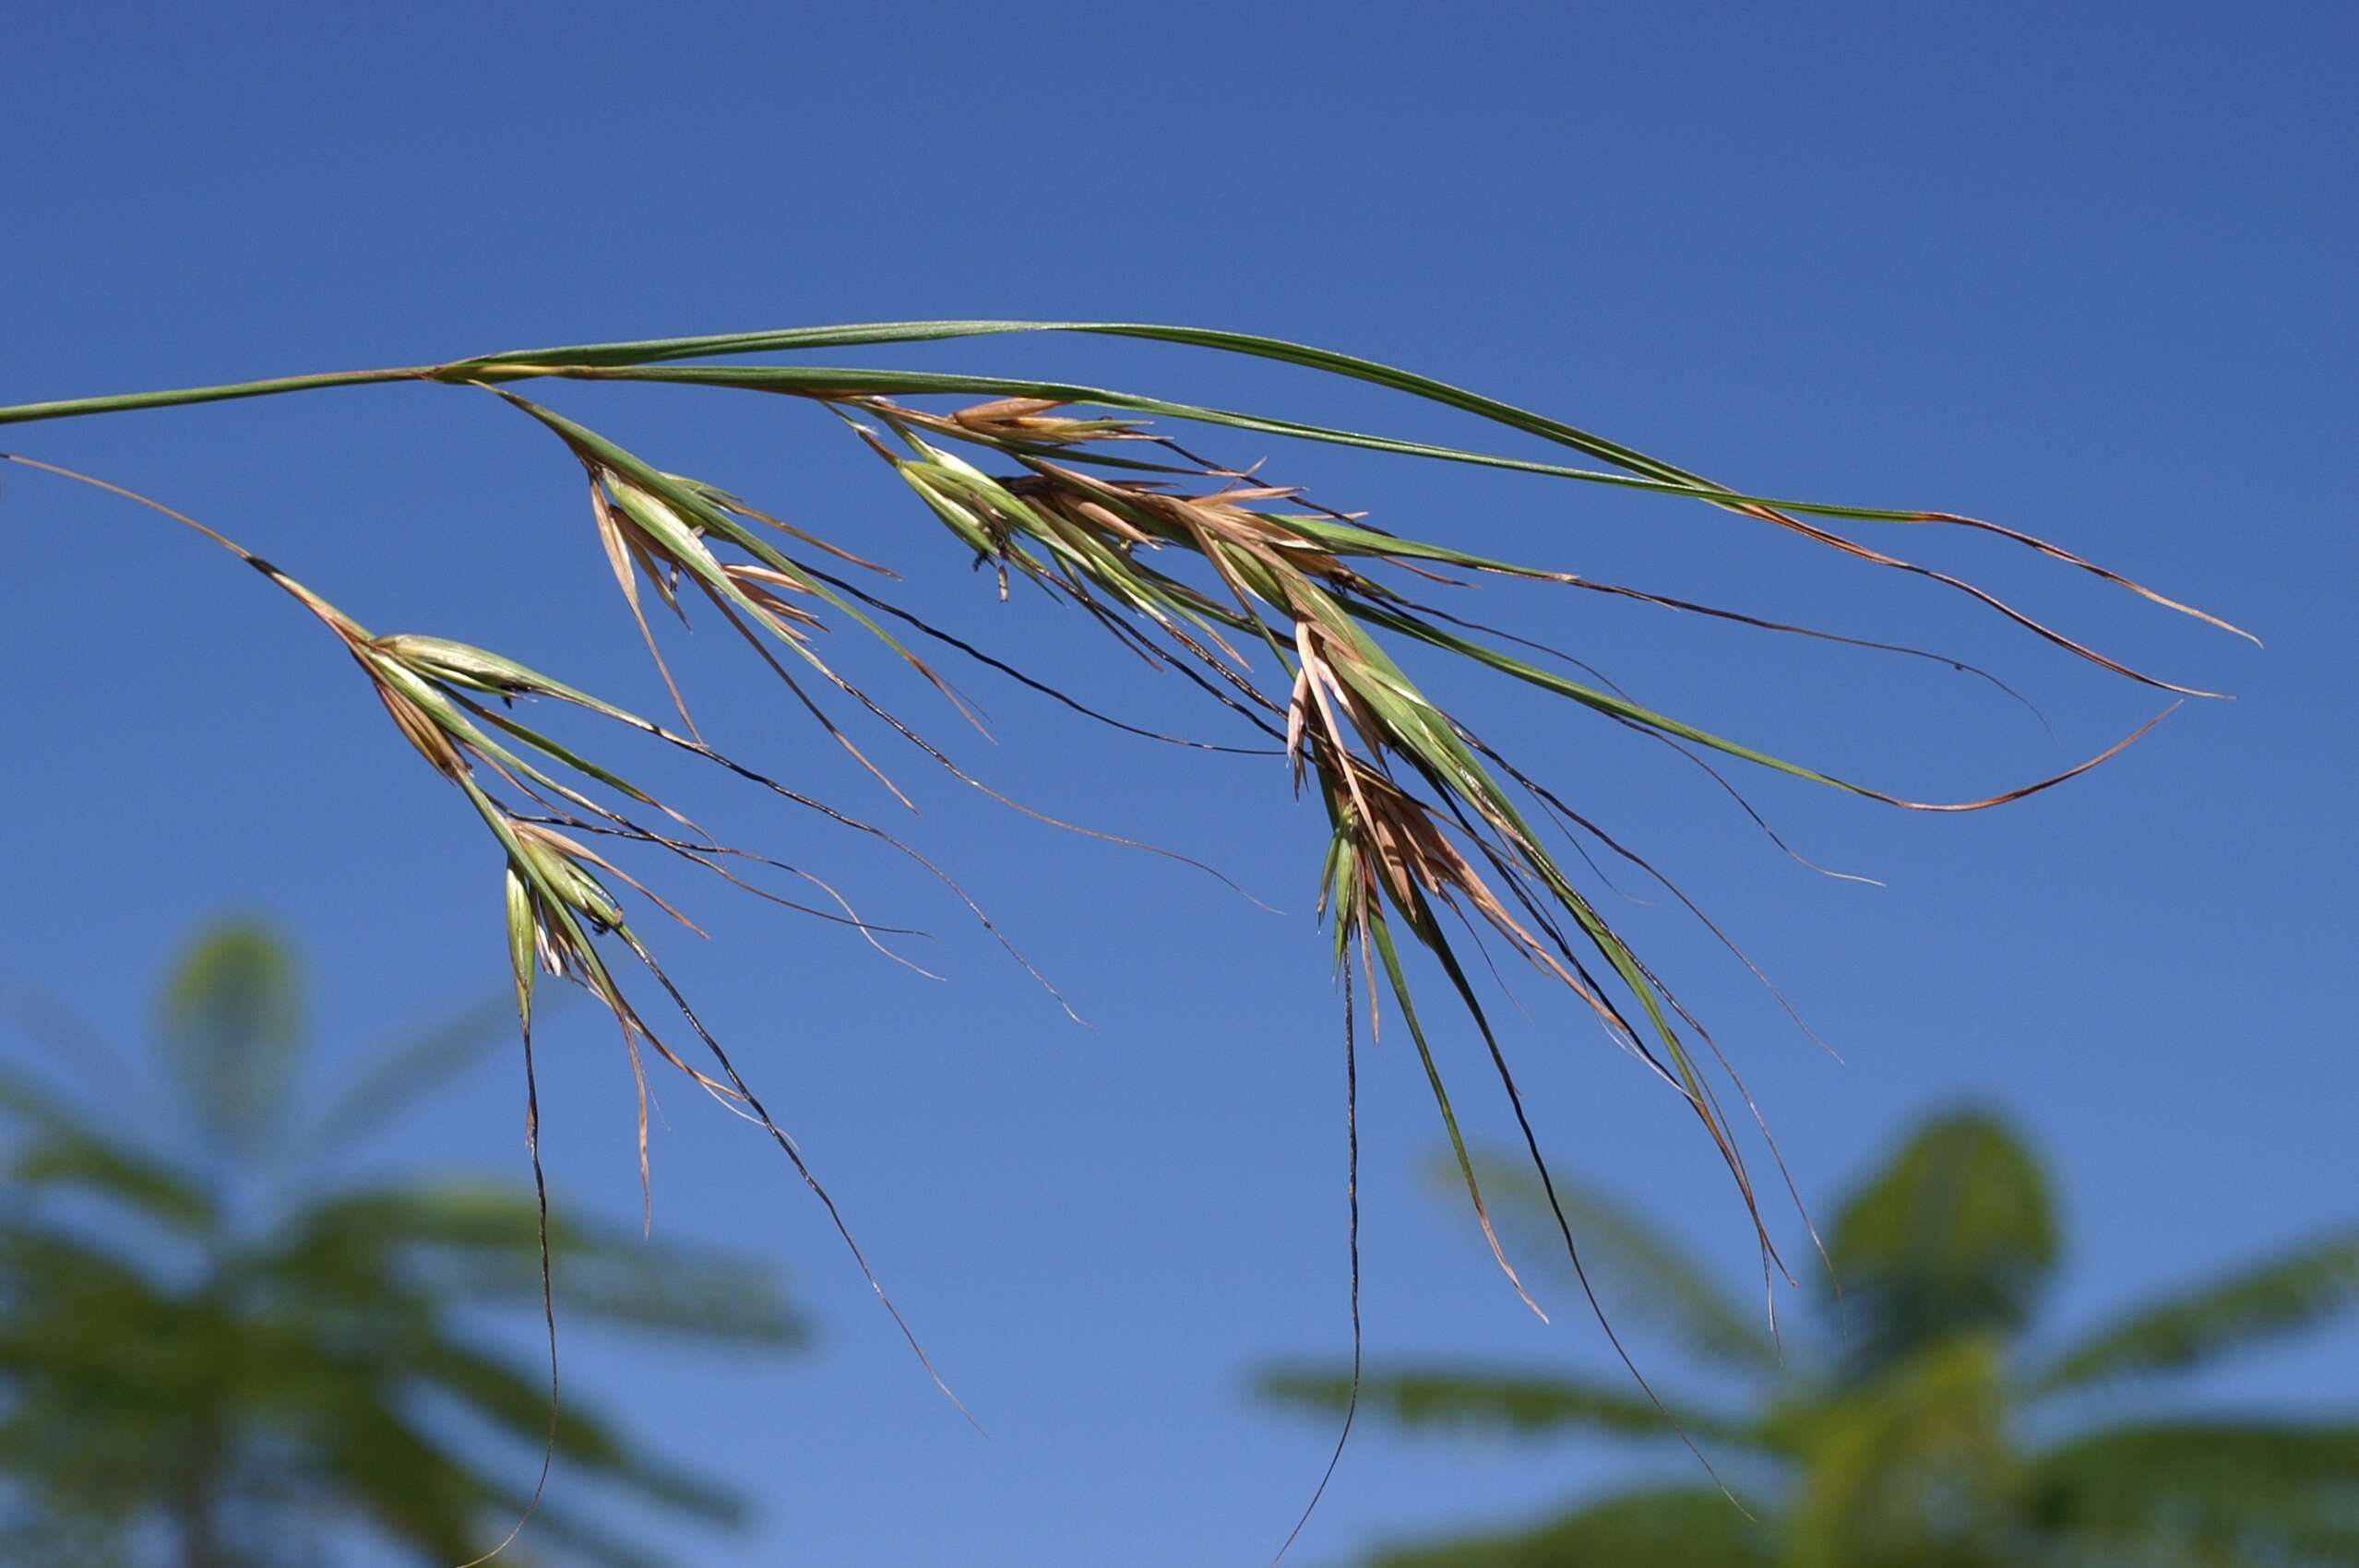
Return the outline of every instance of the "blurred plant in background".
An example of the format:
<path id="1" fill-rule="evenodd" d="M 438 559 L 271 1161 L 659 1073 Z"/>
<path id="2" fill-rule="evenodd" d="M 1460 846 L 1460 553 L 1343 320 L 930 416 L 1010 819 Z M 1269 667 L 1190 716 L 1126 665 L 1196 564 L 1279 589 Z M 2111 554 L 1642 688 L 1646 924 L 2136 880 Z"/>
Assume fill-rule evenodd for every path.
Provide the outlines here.
<path id="1" fill-rule="evenodd" d="M 90 1048 L 56 1058 L 89 1092 L 61 1094 L 12 1067 L 0 1067 L 0 1120 L 10 1133 L 0 1202 L 0 1559 L 72 1568 L 149 1563 L 205 1568 L 330 1561 L 325 1545 L 366 1532 L 410 1560 L 450 1568 L 493 1547 L 524 1512 L 551 1429 L 550 1373 L 481 1334 L 505 1315 L 539 1324 L 542 1303 L 532 1194 L 471 1181 L 336 1182 L 327 1165 L 496 1039 L 506 1007 L 482 1007 L 339 1076 L 351 1087 L 322 1109 L 300 1106 L 297 1085 L 308 1041 L 294 960 L 259 926 L 230 923 L 201 934 L 164 983 L 151 1080 L 176 1087 L 185 1125 L 159 1127 L 119 1110 Z M 669 1245 L 553 1211 L 548 1233 L 558 1297 L 576 1320 L 765 1353 L 798 1345 L 804 1334 L 769 1268 L 713 1252 Z M 568 1393 L 554 1443 L 567 1473 L 608 1498 L 718 1524 L 736 1518 L 736 1498 L 632 1443 L 607 1416 Z M 603 1523 L 545 1505 L 503 1562 L 659 1562 Z"/>
<path id="2" fill-rule="evenodd" d="M 2117 1412 L 2120 1398 L 2249 1345 L 2312 1327 L 2359 1301 L 2359 1230 L 2347 1231 L 2129 1311 L 2058 1351 L 2033 1353 L 2034 1312 L 2060 1250 L 2047 1180 L 2032 1155 L 1991 1117 L 1960 1111 L 1932 1121 L 1843 1205 L 1827 1241 L 1842 1296 L 1822 1292 L 1823 1334 L 1779 1345 L 1763 1322 L 1636 1217 L 1598 1194 L 1556 1185 L 1618 1324 L 1660 1332 L 1729 1378 L 1730 1399 L 1655 1404 L 1627 1382 L 1438 1366 L 1393 1370 L 1363 1382 L 1361 1412 L 1417 1429 L 1538 1436 L 1592 1431 L 1638 1442 L 1689 1435 L 1714 1458 L 1745 1512 L 1702 1478 L 1605 1494 L 1537 1526 L 1382 1554 L 1384 1568 L 2226 1568 L 2359 1563 L 2359 1423 L 2216 1411 L 2183 1419 Z M 1340 1409 L 1351 1381 L 1334 1371 L 1283 1369 L 1264 1375 L 1262 1390 L 1273 1399 Z M 1502 1225 L 1554 1235 L 1555 1222 L 1536 1184 L 1507 1165 L 1484 1176 L 1502 1192 Z"/>

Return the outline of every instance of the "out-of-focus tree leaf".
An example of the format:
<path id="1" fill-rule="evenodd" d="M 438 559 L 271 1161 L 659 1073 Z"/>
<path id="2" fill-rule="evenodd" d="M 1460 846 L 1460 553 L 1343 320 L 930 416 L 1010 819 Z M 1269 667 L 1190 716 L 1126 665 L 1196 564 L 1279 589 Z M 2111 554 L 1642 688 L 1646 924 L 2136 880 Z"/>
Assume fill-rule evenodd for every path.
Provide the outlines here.
<path id="1" fill-rule="evenodd" d="M 1884 1170 L 1843 1206 L 1829 1236 L 1830 1255 L 1845 1297 L 1856 1371 L 1866 1376 L 1953 1336 L 1984 1333 L 2011 1334 L 2025 1323 L 2058 1253 L 2057 1234 L 2046 1179 L 2029 1151 L 1996 1120 L 1982 1113 L 1960 1112 L 1941 1117 L 1920 1130 Z"/>
<path id="2" fill-rule="evenodd" d="M 210 1195 L 163 1160 L 140 1150 L 128 1137 L 111 1136 L 95 1123 L 31 1080 L 0 1065 L 0 1114 L 24 1123 L 29 1134 L 12 1148 L 5 1167 L 6 1177 L 21 1190 L 55 1186 L 77 1188 L 122 1205 L 174 1229 L 203 1232 L 216 1225 L 219 1213 Z"/>
<path id="3" fill-rule="evenodd" d="M 1361 1410 L 1412 1427 L 1495 1431 L 1520 1435 L 1596 1430 L 1625 1436 L 1676 1437 L 1680 1431 L 1698 1440 L 1745 1444 L 1759 1441 L 1751 1427 L 1710 1412 L 1674 1404 L 1657 1405 L 1635 1386 L 1563 1378 L 1545 1379 L 1450 1368 L 1392 1370 L 1363 1380 L 1360 1389 Z M 1257 1386 L 1266 1399 L 1341 1411 L 1351 1394 L 1351 1379 L 1324 1369 L 1276 1369 L 1262 1374 Z"/>
<path id="4" fill-rule="evenodd" d="M 612 1423 L 590 1412 L 560 1412 L 555 1452 L 569 1469 L 602 1486 L 621 1482 L 646 1499 L 711 1521 L 733 1523 L 743 1516 L 743 1502 L 724 1489 L 684 1468 L 667 1465 L 626 1442 Z M 546 1381 L 528 1376 L 498 1359 L 447 1340 L 436 1340 L 404 1349 L 401 1369 L 438 1392 L 458 1400 L 518 1442 L 529 1444 L 543 1442 L 547 1429 L 548 1408 Z"/>
<path id="5" fill-rule="evenodd" d="M 334 1101 L 304 1128 L 295 1150 L 298 1158 L 316 1157 L 338 1148 L 387 1123 L 403 1111 L 444 1087 L 451 1077 L 471 1067 L 496 1047 L 514 1045 L 514 1001 L 503 995 L 474 1004 L 415 1034 L 379 1047 Z M 552 994 L 549 1005 L 562 1004 L 564 992 Z"/>
<path id="6" fill-rule="evenodd" d="M 1383 1553 L 1374 1560 L 1377 1568 L 1771 1568 L 1778 1561 L 1773 1536 L 1764 1524 L 1725 1495 L 1709 1487 L 1674 1487 L 1622 1493 L 1531 1528 Z"/>
<path id="7" fill-rule="evenodd" d="M 2029 1475 L 2030 1509 L 2046 1531 L 2184 1558 L 2239 1564 L 2359 1564 L 2359 1425 L 2251 1421 L 2192 1421 L 2108 1429 L 2067 1442 L 2035 1460 Z"/>
<path id="8" fill-rule="evenodd" d="M 176 1071 L 199 1128 L 220 1150 L 248 1146 L 273 1131 L 303 1040 L 303 1006 L 292 958 L 271 933 L 258 923 L 235 922 L 213 928 L 193 943 L 166 982 L 160 1009 L 160 1041 Z"/>
<path id="9" fill-rule="evenodd" d="M 289 1568 L 330 1560 L 345 1535 L 363 1527 L 436 1568 L 478 1557 L 524 1513 L 552 1414 L 546 1369 L 474 1342 L 470 1332 L 482 1310 L 518 1307 L 540 1318 L 541 1274 L 532 1194 L 470 1182 L 340 1187 L 318 1171 L 274 1164 L 304 1044 L 292 961 L 265 932 L 234 925 L 198 941 L 166 986 L 161 1040 L 212 1158 L 189 1165 L 165 1152 L 154 1117 L 120 1118 L 101 1093 L 85 1112 L 70 1093 L 0 1070 L 0 1133 L 17 1132 L 0 1161 L 0 1545 L 59 1568 Z M 797 1345 L 805 1333 L 770 1270 L 717 1249 L 651 1244 L 626 1229 L 578 1219 L 554 1207 L 548 1229 L 559 1313 L 723 1347 L 739 1356 Z M 557 1459 L 596 1493 L 713 1526 L 736 1519 L 739 1501 L 695 1471 L 637 1445 L 614 1415 L 568 1390 L 555 1438 Z M 387 1056 L 382 1075 L 355 1085 L 309 1147 L 331 1153 L 399 1097 L 423 1092 L 474 1026 L 462 1020 Z M 547 1506 L 501 1561 L 653 1568 L 661 1557 L 590 1517 Z M 68 1193 L 154 1223 L 83 1230 Z M 248 1212 L 265 1172 L 300 1178 L 276 1213 Z"/>
<path id="10" fill-rule="evenodd" d="M 1596 1188 L 1559 1173 L 1553 1178 L 1556 1198 L 1609 1318 L 1636 1331 L 1662 1335 L 1691 1353 L 1750 1373 L 1774 1374 L 1781 1361 L 1763 1307 L 1740 1305 L 1710 1276 L 1642 1218 Z M 1516 1254 L 1556 1274 L 1578 1290 L 1555 1215 L 1530 1163 L 1484 1158 L 1476 1168 L 1500 1230 L 1520 1243 Z M 1429 1164 L 1429 1179 L 1443 1191 L 1459 1190 L 1463 1182 L 1453 1160 Z"/>
<path id="11" fill-rule="evenodd" d="M 537 1304 L 541 1292 L 533 1204 L 528 1196 L 476 1182 L 352 1191 L 324 1200 L 306 1213 L 269 1265 L 280 1277 L 313 1280 L 325 1292 L 339 1281 L 372 1294 L 388 1273 L 403 1270 L 434 1283 L 434 1294 L 455 1302 L 483 1305 Z M 808 1328 L 786 1301 L 774 1271 L 719 1250 L 646 1241 L 638 1233 L 554 1213 L 548 1230 L 553 1273 L 569 1315 L 669 1336 L 782 1348 L 804 1342 Z"/>
<path id="12" fill-rule="evenodd" d="M 2240 1417 L 2077 1427 L 2082 1407 L 2057 1396 L 2159 1378 L 2198 1366 L 2241 1344 L 2316 1327 L 2359 1302 L 2359 1237 L 2345 1231 L 2128 1312 L 2037 1369 L 2021 1365 L 2031 1308 L 2061 1250 L 2046 1181 L 2032 1155 L 1988 1115 L 1960 1111 L 1929 1122 L 1842 1204 L 1829 1241 L 1848 1295 L 1848 1333 L 1830 1296 L 1822 1333 L 1789 1335 L 1790 1363 L 1765 1378 L 1735 1310 L 1710 1279 L 1631 1214 L 1560 1176 L 1555 1182 L 1595 1280 L 1626 1334 L 1655 1328 L 1739 1375 L 1734 1388 L 1755 1401 L 1742 1415 L 1680 1402 L 1667 1417 L 1633 1384 L 1539 1371 L 1376 1366 L 1363 1381 L 1360 1416 L 1413 1431 L 1544 1435 L 1580 1432 L 1656 1443 L 1679 1422 L 1746 1497 L 1750 1519 L 1708 1486 L 1638 1487 L 1542 1525 L 1428 1543 L 1373 1558 L 1383 1568 L 1710 1568 L 1722 1562 L 1811 1568 L 2359 1568 L 2359 1425 Z M 1480 1162 L 1501 1227 L 1545 1243 L 1555 1229 L 1533 1183 L 1507 1161 Z M 1263 1397 L 1332 1414 L 1351 1392 L 1345 1368 L 1277 1368 L 1259 1380 Z"/>
<path id="13" fill-rule="evenodd" d="M 27 1142 L 7 1163 L 6 1179 L 26 1187 L 70 1186 L 103 1195 L 165 1224 L 200 1233 L 210 1231 L 219 1219 L 215 1204 L 205 1191 L 179 1178 L 169 1167 L 116 1146 L 86 1138 L 53 1136 Z"/>
<path id="14" fill-rule="evenodd" d="M 2003 1562 L 2008 1559 L 2018 1462 L 2008 1432 L 2009 1408 L 1998 1341 L 1972 1336 L 1942 1344 L 1820 1409 L 1803 1479 L 1787 1516 L 1787 1561 L 1798 1568 L 1921 1568 Z"/>
<path id="15" fill-rule="evenodd" d="M 2189 1368 L 2242 1346 L 2306 1328 L 2359 1300 L 2359 1232 L 2347 1232 L 2300 1247 L 2263 1264 L 2230 1274 L 2129 1313 L 2097 1330 L 2056 1358 L 2039 1383 L 2043 1391 L 2059 1391 Z"/>

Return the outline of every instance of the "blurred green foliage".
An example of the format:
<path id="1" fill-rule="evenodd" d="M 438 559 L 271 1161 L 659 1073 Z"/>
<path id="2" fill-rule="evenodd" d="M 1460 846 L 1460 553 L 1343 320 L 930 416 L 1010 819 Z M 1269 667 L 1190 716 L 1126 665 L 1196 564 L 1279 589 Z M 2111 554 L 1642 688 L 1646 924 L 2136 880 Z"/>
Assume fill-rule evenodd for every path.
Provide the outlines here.
<path id="1" fill-rule="evenodd" d="M 162 984 L 155 1046 L 163 1072 L 108 1062 L 95 1039 L 36 1026 L 25 1037 L 49 1049 L 42 1074 L 0 1065 L 0 1561 L 65 1568 L 246 1568 L 333 1561 L 365 1536 L 400 1560 L 454 1568 L 496 1545 L 525 1511 L 550 1433 L 550 1374 L 514 1329 L 540 1330 L 542 1285 L 531 1192 L 471 1181 L 338 1181 L 333 1161 L 514 1028 L 504 1004 L 476 1009 L 341 1073 L 341 1092 L 311 1108 L 298 1089 L 309 1041 L 295 961 L 266 929 L 232 923 L 200 934 Z M 768 1267 L 552 1211 L 549 1238 L 562 1317 L 761 1354 L 798 1345 L 804 1333 Z M 639 1447 L 591 1403 L 567 1391 L 554 1441 L 558 1473 L 643 1511 L 727 1524 L 741 1507 L 727 1491 Z M 611 1524 L 545 1502 L 501 1562 L 660 1562 Z M 176 1117 L 141 1117 L 124 1073 L 173 1086 Z"/>
<path id="2" fill-rule="evenodd" d="M 1719 1372 L 1729 1385 L 1720 1400 L 1651 1399 L 1631 1381 L 1437 1366 L 1383 1370 L 1363 1381 L 1361 1414 L 1412 1428 L 1523 1435 L 1588 1431 L 1657 1443 L 1684 1431 L 1712 1458 L 1742 1508 L 1691 1468 L 1691 1479 L 1596 1496 L 1536 1525 L 1382 1553 L 1382 1568 L 2274 1568 L 2359 1564 L 2359 1423 L 2222 1412 L 2169 1419 L 2121 1407 L 2160 1379 L 2200 1369 L 2234 1349 L 2315 1326 L 2359 1300 L 2359 1231 L 2345 1231 L 2130 1310 L 2059 1350 L 2035 1352 L 2035 1311 L 2061 1249 L 2047 1179 L 2033 1155 L 1994 1118 L 1960 1111 L 1930 1122 L 1844 1203 L 1826 1238 L 1841 1295 L 1822 1291 L 1820 1333 L 1773 1339 L 1760 1312 L 1747 1310 L 1640 1218 L 1598 1193 L 1556 1182 L 1589 1272 L 1620 1329 L 1671 1339 L 1687 1366 Z M 1535 1180 L 1502 1161 L 1482 1176 L 1536 1257 L 1557 1234 Z M 1339 1411 L 1350 1379 L 1332 1369 L 1301 1367 L 1264 1374 L 1267 1396 Z"/>

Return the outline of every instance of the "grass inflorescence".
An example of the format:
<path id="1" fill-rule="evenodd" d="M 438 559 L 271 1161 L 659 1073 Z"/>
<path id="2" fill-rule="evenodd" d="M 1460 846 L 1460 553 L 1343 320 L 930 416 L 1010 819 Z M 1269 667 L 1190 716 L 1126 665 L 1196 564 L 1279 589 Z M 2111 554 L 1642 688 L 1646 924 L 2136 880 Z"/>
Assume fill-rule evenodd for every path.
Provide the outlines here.
<path id="1" fill-rule="evenodd" d="M 497 848 L 528 1078 L 528 1138 L 538 1180 L 537 1099 L 530 1078 L 534 986 L 546 974 L 580 985 L 613 1017 L 639 1087 L 639 1162 L 647 1178 L 647 1055 L 762 1126 L 843 1226 L 808 1167 L 670 978 L 625 910 L 637 899 L 695 931 L 692 921 L 598 847 L 637 844 L 801 911 L 887 937 L 816 874 L 714 839 L 681 813 L 524 719 L 535 704 L 572 707 L 701 759 L 919 861 L 1007 945 L 1008 940 L 941 869 L 879 826 L 762 773 L 709 744 L 662 652 L 658 627 L 697 602 L 744 641 L 803 713 L 905 807 L 911 798 L 851 727 L 864 725 L 977 790 L 1007 800 L 852 678 L 862 645 L 920 673 L 963 724 L 983 728 L 976 710 L 911 645 L 939 645 L 1118 730 L 1211 751 L 1272 757 L 1325 808 L 1318 904 L 1344 991 L 1353 1340 L 1358 1338 L 1355 1008 L 1373 1036 L 1392 1022 L 1411 1036 L 1484 1239 L 1513 1289 L 1538 1312 L 1494 1231 L 1404 951 L 1420 948 L 1485 1054 L 1548 1191 L 1537 1137 L 1469 958 L 1496 948 L 1568 993 L 1692 1112 L 1752 1219 L 1766 1277 L 1783 1272 L 1742 1146 L 1714 1080 L 1760 1117 L 1707 1028 L 1602 914 L 1561 856 L 1604 854 L 1662 882 L 1652 865 L 1431 697 L 1400 661 L 1406 649 L 1519 686 L 1677 749 L 1713 774 L 1734 762 L 1912 811 L 1981 811 L 2055 786 L 2114 756 L 2162 717 L 2071 769 L 1976 800 L 1923 802 L 1843 778 L 1645 707 L 1569 656 L 1445 609 L 1470 583 L 1509 577 L 1983 671 L 1942 653 L 1866 639 L 1403 536 L 1261 474 L 1199 457 L 1174 433 L 1186 424 L 1486 468 L 1700 503 L 1963 595 L 2067 655 L 2175 696 L 2214 695 L 2138 670 L 2038 620 L 1978 585 L 1853 538 L 1851 529 L 1957 529 L 2004 541 L 2222 629 L 2238 629 L 2044 540 L 1963 515 L 1785 500 L 1733 489 L 1582 429 L 1436 380 L 1350 356 L 1234 332 L 1135 325 L 971 321 L 844 327 L 514 351 L 437 364 L 0 408 L 1 424 L 387 382 L 479 389 L 540 423 L 586 474 L 594 537 L 675 707 L 678 728 L 651 720 L 497 653 L 435 636 L 375 635 L 302 583 L 177 512 L 296 598 L 340 642 L 410 746 L 463 797 Z M 891 602 L 887 567 L 758 509 L 720 484 L 673 472 L 515 389 L 542 381 L 625 381 L 768 395 L 822 412 L 891 470 L 1007 600 L 1037 596 L 1063 605 L 1145 664 L 1189 683 L 1242 743 L 1181 739 L 1106 713 Z M 809 351 L 1042 330 L 1149 339 L 1279 362 L 1378 386 L 1569 450 L 1579 465 L 1512 457 L 1058 381 L 807 364 Z M 702 1066 L 649 1020 L 626 974 L 701 1048 Z M 784 870 L 823 900 L 791 899 L 754 882 L 756 868 Z M 1579 1267 L 1578 1236 L 1560 1210 L 1560 1238 Z M 1684 891 L 1676 899 L 1728 942 Z"/>

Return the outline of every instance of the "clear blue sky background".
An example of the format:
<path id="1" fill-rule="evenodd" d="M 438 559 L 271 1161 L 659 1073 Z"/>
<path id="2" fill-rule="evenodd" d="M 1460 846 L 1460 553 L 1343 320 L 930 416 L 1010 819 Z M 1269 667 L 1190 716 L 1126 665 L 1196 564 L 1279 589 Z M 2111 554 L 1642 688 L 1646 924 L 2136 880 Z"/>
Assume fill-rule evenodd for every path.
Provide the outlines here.
<path id="1" fill-rule="evenodd" d="M 1961 818 L 1913 816 L 1763 781 L 1756 797 L 1806 853 L 1884 879 L 1882 890 L 1814 878 L 1766 845 L 1707 781 L 1576 711 L 1471 696 L 1515 744 L 1661 860 L 1785 983 L 1840 1065 L 1662 906 L 1616 906 L 1723 1029 L 1821 1203 L 1913 1122 L 1960 1097 L 1997 1104 L 2039 1142 L 2067 1194 L 2059 1328 L 2351 1215 L 2353 31 L 2349 7 L 21 7 L 1 60 L 0 401 L 416 361 L 539 342 L 937 315 L 1059 315 L 1220 323 L 1347 348 L 1475 385 L 1771 493 L 1932 506 L 2000 517 L 2074 546 L 2258 630 L 2261 652 L 2026 555 L 1966 538 L 1905 541 L 2233 704 L 2193 704 L 2119 763 L 2015 809 Z M 823 1354 L 731 1368 L 578 1333 L 573 1384 L 626 1406 L 668 1447 L 760 1501 L 752 1535 L 710 1544 L 709 1562 L 1195 1564 L 1261 1561 L 1305 1497 L 1333 1434 L 1323 1423 L 1255 1408 L 1249 1369 L 1345 1347 L 1339 1046 L 1310 902 L 1324 828 L 1272 765 L 1159 749 L 1079 727 L 1028 694 L 976 680 L 1002 743 L 961 747 L 995 785 L 1042 807 L 1220 862 L 1289 913 L 1273 917 L 1193 873 L 1015 819 L 910 764 L 914 827 L 1097 1026 L 1067 1025 L 1030 982 L 907 870 L 721 781 L 647 767 L 724 827 L 798 854 L 940 937 L 935 986 L 764 907 L 692 889 L 717 939 L 675 943 L 676 968 L 831 1182 L 929 1348 L 992 1432 L 979 1439 L 928 1387 L 774 1150 L 685 1092 L 654 1146 L 656 1225 L 779 1257 L 824 1333 Z M 299 935 L 332 1054 L 348 1064 L 369 1040 L 503 985 L 495 866 L 461 806 L 404 752 L 318 630 L 233 564 L 156 519 L 30 476 L 10 479 L 5 980 L 65 1000 L 110 1034 L 136 1038 L 157 967 L 193 921 L 258 910 Z M 1665 707 L 1912 794 L 1978 795 L 2093 751 L 2158 704 L 1957 599 L 1697 509 L 1330 453 L 1221 440 L 1380 521 L 1629 582 L 1928 644 L 1984 662 L 2040 700 L 2061 740 L 1974 683 L 1930 669 L 1538 594 L 1512 600 L 1519 625 L 1546 631 Z M 605 576 L 577 469 L 487 398 L 398 387 L 10 431 L 6 445 L 160 494 L 233 532 L 374 624 L 494 642 L 652 711 L 662 701 Z M 669 464 L 902 564 L 911 600 L 1115 703 L 1182 706 L 1048 616 L 1002 612 L 932 522 L 818 414 L 694 393 L 560 388 L 550 398 Z M 1553 1329 L 1525 1314 L 1419 1170 L 1436 1140 L 1414 1060 L 1390 1040 L 1363 1061 L 1367 1317 L 1373 1360 L 1413 1355 L 1602 1368 L 1599 1336 L 1555 1281 Z M 1624 1191 L 1743 1282 L 1747 1232 L 1716 1165 L 1674 1104 L 1566 1009 L 1535 1005 L 1510 1039 L 1550 1146 Z M 1403 1534 L 1539 1509 L 1644 1462 L 1580 1442 L 1529 1447 L 1408 1441 L 1364 1429 L 1305 1544 L 1306 1564 Z M 1115 381 L 1448 439 L 1479 433 L 1366 390 L 1146 345 L 1005 340 L 897 357 Z M 544 1061 L 548 1158 L 562 1194 L 636 1214 L 627 1079 L 611 1032 L 577 1009 Z M 701 719 L 730 746 L 870 813 L 885 809 L 731 647 L 686 646 Z M 346 1169 L 429 1158 L 520 1177 L 518 1080 L 503 1049 Z M 2241 1363 L 2190 1396 L 2317 1408 L 2359 1384 L 2349 1332 Z M 1452 1026 L 1469 1116 L 1487 1141 L 1510 1131 Z"/>

